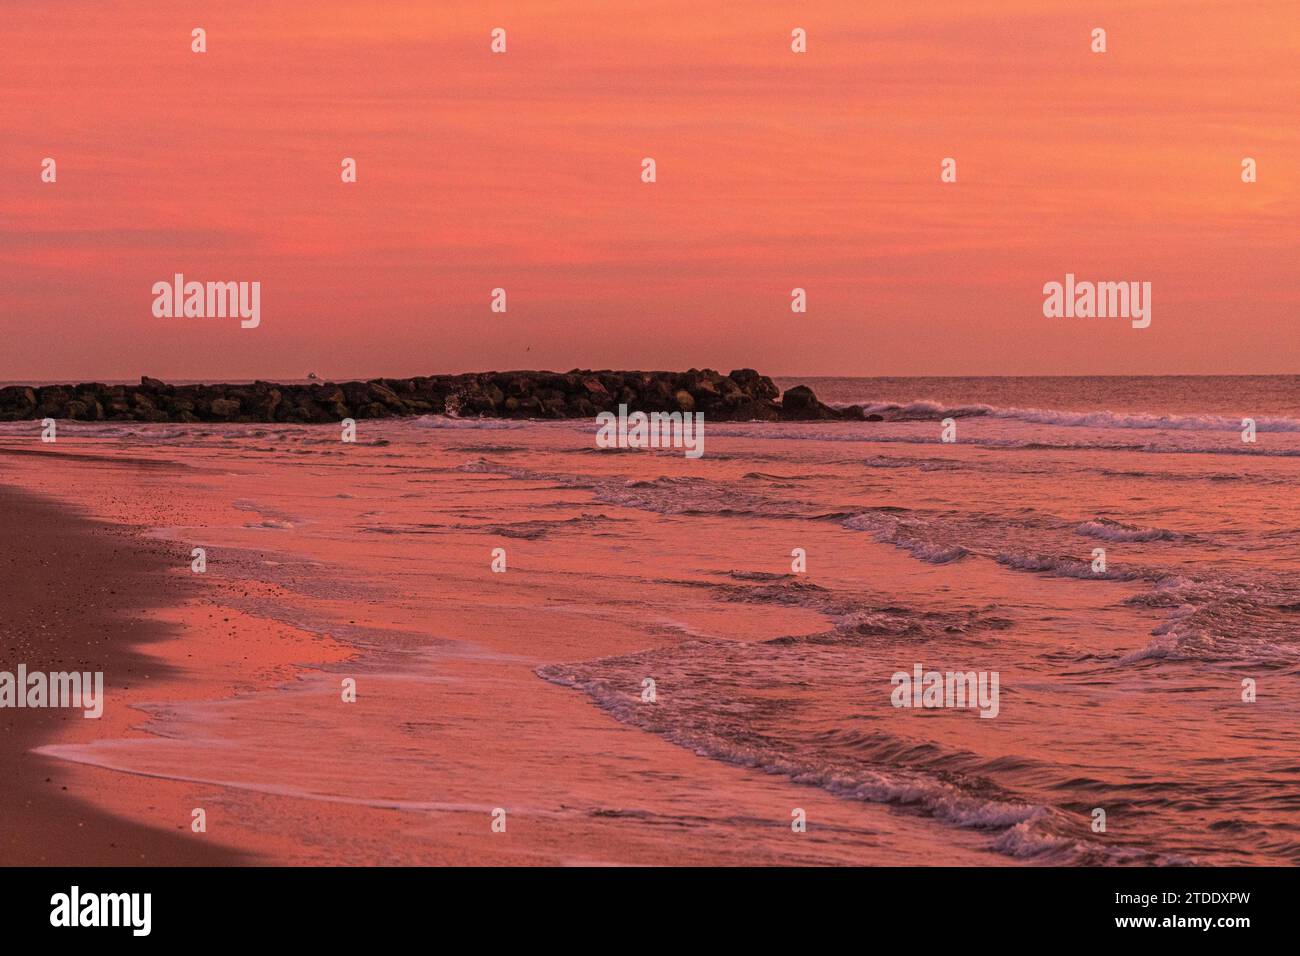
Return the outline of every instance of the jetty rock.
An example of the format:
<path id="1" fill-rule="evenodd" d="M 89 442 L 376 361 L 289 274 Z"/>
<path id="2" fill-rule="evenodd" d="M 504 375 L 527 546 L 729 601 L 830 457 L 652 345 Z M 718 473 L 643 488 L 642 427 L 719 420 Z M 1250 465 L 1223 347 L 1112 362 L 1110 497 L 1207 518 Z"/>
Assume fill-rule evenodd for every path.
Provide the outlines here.
<path id="1" fill-rule="evenodd" d="M 0 421 L 35 420 L 46 418 L 91 421 L 299 423 L 336 423 L 345 418 L 366 419 L 427 415 L 524 419 L 588 419 L 626 404 L 630 412 L 701 412 L 707 421 L 784 421 L 863 420 L 860 408 L 836 409 L 821 403 L 807 386 L 795 386 L 782 395 L 772 379 L 752 369 L 739 369 L 724 375 L 712 369 L 693 369 L 683 372 L 574 369 L 568 372 L 538 371 L 501 371 L 334 382 L 173 385 L 145 375 L 138 385 L 90 384 L 0 387 Z"/>

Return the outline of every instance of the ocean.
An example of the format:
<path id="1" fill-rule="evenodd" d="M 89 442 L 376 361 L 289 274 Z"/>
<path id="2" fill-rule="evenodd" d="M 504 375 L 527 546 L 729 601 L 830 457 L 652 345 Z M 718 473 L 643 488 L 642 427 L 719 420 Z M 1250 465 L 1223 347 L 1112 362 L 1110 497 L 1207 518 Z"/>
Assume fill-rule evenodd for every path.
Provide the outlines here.
<path id="1" fill-rule="evenodd" d="M 1300 495 L 1300 377 L 802 379 L 828 404 L 861 404 L 881 422 L 709 423 L 699 461 L 677 451 L 597 449 L 594 423 L 447 419 L 360 422 L 356 445 L 343 445 L 334 426 L 61 424 L 58 451 L 76 450 L 80 462 L 0 455 L 0 481 L 31 487 L 187 553 L 195 544 L 209 548 L 214 603 L 231 614 L 255 658 L 273 628 L 344 644 L 353 656 L 289 677 L 280 669 L 206 696 L 151 686 L 144 736 L 55 741 L 44 752 L 99 771 L 164 776 L 218 789 L 239 813 L 304 815 L 264 804 L 267 793 L 316 808 L 341 805 L 403 811 L 407 824 L 377 823 L 355 838 L 357 859 L 394 859 L 411 850 L 410 819 L 509 805 L 551 860 L 1051 864 L 1300 863 Z M 896 675 L 934 671 L 998 675 L 996 717 L 970 706 L 898 707 Z M 366 708 L 325 707 L 342 669 L 370 693 Z M 34 423 L 0 424 L 0 448 L 39 447 Z M 809 840 L 791 849 L 790 814 L 806 808 Z M 490 570 L 499 547 L 509 570 Z"/>
<path id="2" fill-rule="evenodd" d="M 800 384 L 810 385 L 821 400 L 831 405 L 898 406 L 932 405 L 957 409 L 980 408 L 988 414 L 1014 416 L 1016 410 L 1083 412 L 1102 414 L 1124 412 L 1153 416 L 1225 416 L 1239 419 L 1242 415 L 1300 417 L 1300 375 L 1236 375 L 1232 376 L 1095 376 L 887 377 L 865 378 L 827 377 L 775 378 L 781 390 Z"/>

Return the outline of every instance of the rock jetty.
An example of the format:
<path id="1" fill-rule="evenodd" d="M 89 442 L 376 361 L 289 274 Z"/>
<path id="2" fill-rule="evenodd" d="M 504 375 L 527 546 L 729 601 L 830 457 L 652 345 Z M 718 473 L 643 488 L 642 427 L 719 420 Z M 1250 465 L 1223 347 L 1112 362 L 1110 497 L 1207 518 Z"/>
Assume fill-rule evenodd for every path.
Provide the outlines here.
<path id="1" fill-rule="evenodd" d="M 771 379 L 747 368 L 724 374 L 708 369 L 682 372 L 581 370 L 567 372 L 531 371 L 488 372 L 342 382 L 171 385 L 145 376 L 138 385 L 75 384 L 0 387 L 0 421 L 60 419 L 83 421 L 336 423 L 345 418 L 368 419 L 434 414 L 521 419 L 590 418 L 624 404 L 634 412 L 701 412 L 712 421 L 790 421 L 863 419 L 859 408 L 835 409 L 821 403 L 807 386 L 792 387 L 782 397 Z"/>

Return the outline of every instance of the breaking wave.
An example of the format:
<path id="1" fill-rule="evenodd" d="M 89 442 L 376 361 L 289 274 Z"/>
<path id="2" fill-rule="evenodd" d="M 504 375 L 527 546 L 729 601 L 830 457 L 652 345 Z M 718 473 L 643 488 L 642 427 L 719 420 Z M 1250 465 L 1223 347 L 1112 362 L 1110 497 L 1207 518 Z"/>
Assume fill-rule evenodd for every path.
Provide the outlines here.
<path id="1" fill-rule="evenodd" d="M 1066 427 L 1145 429 L 1204 431 L 1241 431 L 1243 418 L 1252 416 L 1231 417 L 1220 415 L 1162 415 L 1104 410 L 1078 411 L 993 406 L 985 404 L 949 405 L 928 398 L 904 402 L 878 401 L 837 403 L 837 407 L 859 407 L 867 415 L 880 415 L 885 421 L 940 421 L 945 418 L 986 417 L 1017 420 L 1033 424 Z M 1300 420 L 1283 417 L 1255 418 L 1257 432 L 1300 432 Z"/>

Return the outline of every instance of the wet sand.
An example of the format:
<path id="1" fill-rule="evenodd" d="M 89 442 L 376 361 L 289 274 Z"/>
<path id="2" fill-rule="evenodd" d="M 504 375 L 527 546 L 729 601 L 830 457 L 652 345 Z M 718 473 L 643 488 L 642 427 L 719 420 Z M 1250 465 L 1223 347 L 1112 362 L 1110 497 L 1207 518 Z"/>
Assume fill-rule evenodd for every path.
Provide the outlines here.
<path id="1" fill-rule="evenodd" d="M 163 573 L 168 563 L 159 546 L 142 541 L 128 530 L 87 519 L 58 504 L 0 484 L 0 634 L 1 668 L 13 672 L 21 662 L 31 671 L 101 671 L 125 687 L 170 679 L 169 668 L 148 656 L 147 646 L 168 637 L 168 626 L 141 616 L 148 610 L 183 600 L 183 583 Z M 60 736 L 93 737 L 100 721 L 85 719 L 81 710 L 0 708 L 0 771 L 4 777 L 0 809 L 0 859 L 7 865 L 173 865 L 238 863 L 243 857 L 225 848 L 111 815 L 102 808 L 102 790 L 115 782 L 69 771 L 65 763 L 31 752 L 39 744 Z M 189 786 L 159 785 L 147 799 L 151 805 L 184 807 Z"/>

